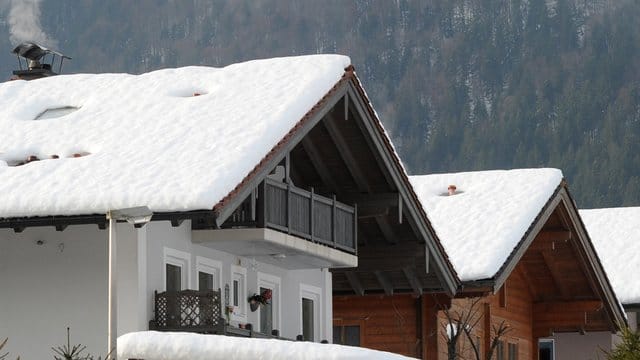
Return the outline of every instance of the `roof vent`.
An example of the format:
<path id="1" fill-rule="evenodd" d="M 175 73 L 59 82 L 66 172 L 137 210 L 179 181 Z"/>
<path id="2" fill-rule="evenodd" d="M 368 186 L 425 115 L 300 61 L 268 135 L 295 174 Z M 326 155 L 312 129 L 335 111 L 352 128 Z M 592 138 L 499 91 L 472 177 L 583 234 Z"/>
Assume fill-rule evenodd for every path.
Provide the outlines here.
<path id="1" fill-rule="evenodd" d="M 36 116 L 34 120 L 40 120 L 57 118 L 65 116 L 78 110 L 78 107 L 68 106 L 46 109 Z"/>
<path id="2" fill-rule="evenodd" d="M 13 71 L 14 79 L 32 80 L 44 77 L 53 76 L 61 72 L 64 59 L 71 59 L 71 58 L 57 51 L 51 50 L 32 42 L 24 42 L 13 49 L 12 53 L 17 55 L 20 69 Z M 57 56 L 59 61 L 58 73 L 52 71 L 53 66 L 56 61 Z M 25 66 L 23 68 L 23 59 Z"/>

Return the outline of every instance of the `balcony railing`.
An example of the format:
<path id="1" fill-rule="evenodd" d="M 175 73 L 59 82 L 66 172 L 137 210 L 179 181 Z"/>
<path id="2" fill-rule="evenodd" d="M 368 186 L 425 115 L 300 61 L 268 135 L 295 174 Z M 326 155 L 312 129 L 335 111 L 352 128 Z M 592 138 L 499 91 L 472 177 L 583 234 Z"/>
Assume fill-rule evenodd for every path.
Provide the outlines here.
<path id="1" fill-rule="evenodd" d="M 318 243 L 343 250 L 355 254 L 357 249 L 357 208 L 341 203 L 334 198 L 328 198 L 303 189 L 268 178 L 259 185 L 257 200 L 245 202 L 229 219 L 226 226 L 254 226 L 270 228 L 290 234 Z M 255 221 L 250 220 L 250 214 L 254 215 Z"/>
<path id="2" fill-rule="evenodd" d="M 222 315 L 222 310 L 220 290 L 216 291 L 211 290 L 205 291 L 184 290 L 178 291 L 155 292 L 154 305 L 154 319 L 149 322 L 149 329 L 158 331 L 189 332 L 226 335 L 244 337 L 269 338 L 286 339 L 278 336 L 278 330 L 274 330 L 272 334 L 265 334 L 245 328 L 240 328 L 228 325 Z"/>

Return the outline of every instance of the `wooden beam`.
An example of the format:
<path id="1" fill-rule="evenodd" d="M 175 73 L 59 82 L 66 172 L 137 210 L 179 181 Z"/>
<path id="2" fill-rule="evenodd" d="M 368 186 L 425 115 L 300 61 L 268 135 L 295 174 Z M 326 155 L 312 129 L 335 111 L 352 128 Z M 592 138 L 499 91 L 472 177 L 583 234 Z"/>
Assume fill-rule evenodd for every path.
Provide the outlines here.
<path id="1" fill-rule="evenodd" d="M 349 194 L 344 196 L 343 201 L 347 203 L 357 203 L 361 207 L 365 206 L 380 207 L 394 207 L 398 206 L 400 195 L 396 192 L 388 192 L 386 193 L 377 193 L 369 194 L 365 193 L 357 194 Z"/>
<path id="2" fill-rule="evenodd" d="M 403 272 L 413 290 L 415 294 L 420 295 L 422 295 L 422 287 L 414 269 L 410 267 L 403 267 Z"/>
<path id="3" fill-rule="evenodd" d="M 369 218 L 380 217 L 389 215 L 389 208 L 387 207 L 364 207 L 358 206 L 358 219 L 365 219 Z"/>
<path id="4" fill-rule="evenodd" d="M 378 282 L 382 287 L 383 288 L 386 295 L 393 295 L 394 292 L 393 285 L 386 274 L 381 271 L 374 271 L 374 274 Z"/>
<path id="5" fill-rule="evenodd" d="M 507 304 L 507 285 L 509 282 L 509 280 L 508 280 L 504 282 L 500 289 L 499 294 L 499 303 L 500 307 L 505 308 L 506 308 Z"/>
<path id="6" fill-rule="evenodd" d="M 600 300 L 574 300 L 572 301 L 552 301 L 538 302 L 533 304 L 533 311 L 536 312 L 555 313 L 578 312 L 593 312 L 601 310 L 603 307 L 603 302 Z"/>
<path id="7" fill-rule="evenodd" d="M 369 257 L 361 258 L 359 254 L 358 263 L 358 269 L 362 271 L 402 271 L 403 268 L 407 266 L 416 268 L 416 257 L 411 257 L 405 258 L 397 256 L 377 257 Z"/>
<path id="8" fill-rule="evenodd" d="M 375 220 L 383 235 L 386 241 L 391 244 L 395 244 L 399 242 L 397 238 L 394 234 L 394 232 L 391 226 L 385 218 L 380 217 L 376 217 Z"/>
<path id="9" fill-rule="evenodd" d="M 543 257 L 545 264 L 549 270 L 554 284 L 564 299 L 565 298 L 569 298 L 571 297 L 567 288 L 563 286 L 562 282 L 560 278 L 561 270 L 557 266 L 554 259 L 554 254 L 550 251 L 542 251 L 541 253 Z"/>
<path id="10" fill-rule="evenodd" d="M 486 302 L 488 303 L 484 303 L 483 324 L 483 343 L 484 341 L 483 348 L 485 353 L 487 353 L 491 346 L 491 327 L 492 323 L 491 307 L 490 303 Z"/>
<path id="11" fill-rule="evenodd" d="M 354 272 L 346 272 L 344 273 L 350 285 L 353 290 L 357 295 L 362 296 L 364 295 L 364 288 L 356 273 Z"/>
<path id="12" fill-rule="evenodd" d="M 320 178 L 329 191 L 338 194 L 340 188 L 335 181 L 331 174 L 331 172 L 322 159 L 321 154 L 316 146 L 311 139 L 310 136 L 307 136 L 302 139 L 301 143 L 310 160 L 313 167 L 314 167 Z"/>
<path id="13" fill-rule="evenodd" d="M 572 236 L 571 231 L 565 230 L 544 230 L 540 232 L 536 235 L 536 240 L 545 241 L 545 242 L 552 241 L 566 241 L 570 240 Z"/>
<path id="14" fill-rule="evenodd" d="M 365 171 L 361 168 L 360 164 L 356 159 L 341 132 L 335 124 L 335 118 L 332 114 L 328 114 L 323 122 L 324 125 L 332 139 L 342 158 L 352 176 L 353 179 L 361 191 L 371 192 L 371 188 L 367 181 L 367 176 Z"/>
<path id="15" fill-rule="evenodd" d="M 526 268 L 523 264 L 520 264 L 520 266 L 517 266 L 516 269 L 519 273 L 527 287 L 531 296 L 534 301 L 538 299 L 539 295 L 531 277 L 528 272 Z"/>

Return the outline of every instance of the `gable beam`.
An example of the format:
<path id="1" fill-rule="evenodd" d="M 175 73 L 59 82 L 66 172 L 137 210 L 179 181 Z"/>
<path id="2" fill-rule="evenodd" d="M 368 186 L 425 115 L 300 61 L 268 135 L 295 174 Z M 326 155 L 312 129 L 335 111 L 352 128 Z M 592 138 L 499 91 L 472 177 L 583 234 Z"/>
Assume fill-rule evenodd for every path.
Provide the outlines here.
<path id="1" fill-rule="evenodd" d="M 328 168 L 322 160 L 322 158 L 318 149 L 308 135 L 302 139 L 302 145 L 304 150 L 309 157 L 313 166 L 317 172 L 321 179 L 324 184 L 329 187 L 330 191 L 336 194 L 339 188 L 337 184 L 334 180 Z"/>
<path id="2" fill-rule="evenodd" d="M 402 270 L 409 283 L 413 290 L 416 295 L 422 295 L 422 287 L 418 278 L 413 268 L 409 267 L 404 267 Z"/>
<path id="3" fill-rule="evenodd" d="M 371 188 L 366 180 L 367 178 L 366 173 L 363 171 L 348 145 L 345 139 L 335 123 L 336 121 L 334 114 L 328 113 L 323 123 L 324 125 L 330 135 L 340 154 L 342 159 L 345 163 L 355 182 L 360 190 L 370 193 L 371 192 Z"/>
<path id="4" fill-rule="evenodd" d="M 348 271 L 344 273 L 351 287 L 357 295 L 362 296 L 364 295 L 364 288 L 356 273 Z"/>
<path id="5" fill-rule="evenodd" d="M 558 290 L 561 294 L 563 298 L 567 298 L 571 297 L 566 287 L 562 285 L 559 275 L 561 271 L 556 264 L 553 253 L 548 251 L 542 251 L 541 253 L 545 264 L 549 270 L 554 284 Z"/>
<path id="6" fill-rule="evenodd" d="M 374 274 L 378 282 L 382 287 L 383 288 L 386 295 L 393 295 L 394 291 L 393 286 L 387 275 L 381 271 L 374 271 Z"/>
<path id="7" fill-rule="evenodd" d="M 601 310 L 603 307 L 603 302 L 600 300 L 576 300 L 572 301 L 556 301 L 538 302 L 533 304 L 533 309 L 534 313 L 556 313 L 560 314 L 570 312 L 595 312 Z"/>

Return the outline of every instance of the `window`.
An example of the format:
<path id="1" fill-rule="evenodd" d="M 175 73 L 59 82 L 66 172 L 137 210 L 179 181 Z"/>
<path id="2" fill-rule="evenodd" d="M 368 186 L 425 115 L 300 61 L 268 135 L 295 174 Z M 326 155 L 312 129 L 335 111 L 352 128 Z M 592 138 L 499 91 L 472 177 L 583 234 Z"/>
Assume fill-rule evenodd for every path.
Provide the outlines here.
<path id="1" fill-rule="evenodd" d="M 258 327 L 261 333 L 267 334 L 271 334 L 274 329 L 280 330 L 280 286 L 281 282 L 280 278 L 269 274 L 258 272 L 257 274 L 259 290 L 261 294 L 266 290 L 271 290 L 272 297 L 268 305 L 259 306 L 259 322 Z"/>
<path id="2" fill-rule="evenodd" d="M 333 330 L 333 343 L 336 344 L 352 346 L 361 346 L 360 338 L 360 334 L 361 328 L 359 324 L 349 325 L 344 324 L 342 325 L 334 325 Z"/>
<path id="3" fill-rule="evenodd" d="M 200 291 L 209 290 L 217 290 L 217 289 L 214 285 L 214 277 L 212 274 L 200 271 L 198 273 L 198 288 Z"/>
<path id="4" fill-rule="evenodd" d="M 182 290 L 182 267 L 171 264 L 166 264 L 166 270 L 165 268 L 166 277 L 166 281 L 165 285 L 166 291 L 178 291 Z"/>
<path id="5" fill-rule="evenodd" d="M 221 287 L 221 270 L 222 266 L 221 262 L 198 256 L 196 258 L 196 268 L 198 276 L 198 290 L 213 290 L 218 291 Z"/>
<path id="6" fill-rule="evenodd" d="M 322 289 L 317 287 L 304 284 L 300 284 L 301 303 L 301 333 L 305 341 L 319 341 L 321 336 L 321 324 L 320 322 L 322 309 L 320 300 L 321 298 Z"/>
<path id="7" fill-rule="evenodd" d="M 496 348 L 496 360 L 504 360 L 504 341 L 500 341 L 502 340 L 498 341 Z"/>
<path id="8" fill-rule="evenodd" d="M 302 321 L 303 325 L 302 329 L 303 341 L 312 341 L 315 339 L 314 334 L 315 323 L 314 320 L 314 300 L 302 297 Z"/>
<path id="9" fill-rule="evenodd" d="M 273 301 L 270 302 L 259 307 L 260 315 L 260 332 L 264 334 L 271 334 L 272 330 L 274 329 L 273 324 Z M 260 293 L 262 294 L 269 289 L 264 287 L 260 287 Z"/>
<path id="10" fill-rule="evenodd" d="M 538 344 L 539 354 L 538 359 L 541 360 L 553 360 L 555 359 L 554 348 L 554 343 L 553 339 L 540 339 Z"/>
<path id="11" fill-rule="evenodd" d="M 233 313 L 231 315 L 231 320 L 242 321 L 246 321 L 246 309 L 247 305 L 246 284 L 246 269 L 238 266 L 231 266 L 231 294 L 230 305 L 234 307 Z"/>
<path id="12" fill-rule="evenodd" d="M 188 253 L 168 248 L 164 248 L 164 273 L 163 271 L 165 290 L 168 291 L 177 291 L 190 288 L 190 283 L 191 255 Z"/>
<path id="13" fill-rule="evenodd" d="M 508 360 L 517 360 L 518 354 L 518 345 L 514 343 L 509 343 L 508 346 Z"/>

